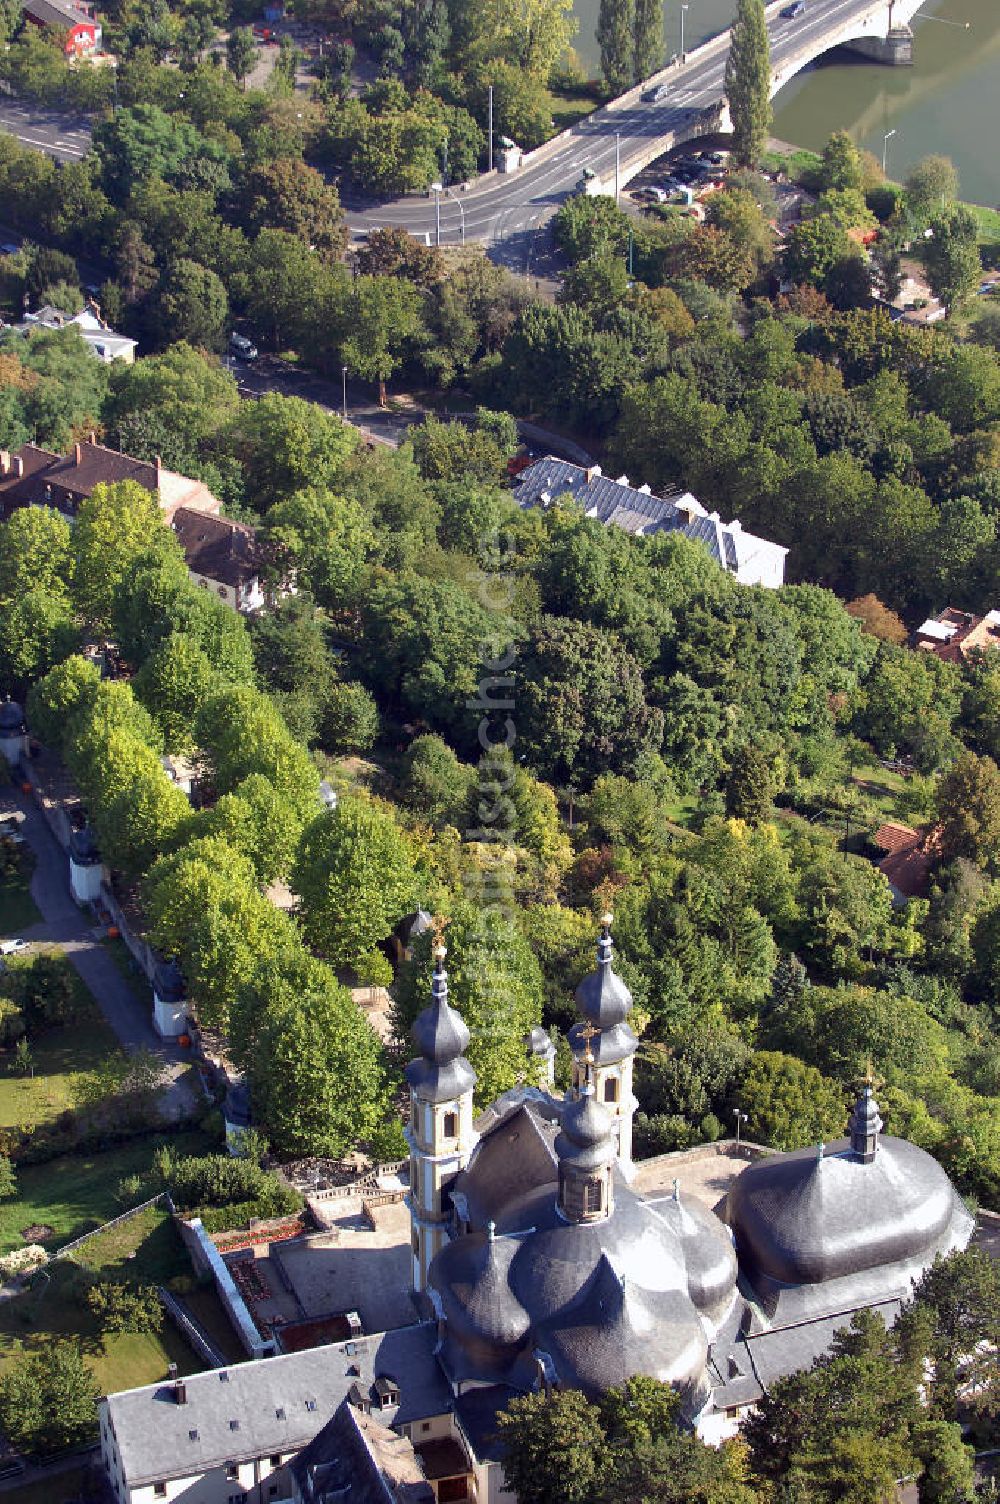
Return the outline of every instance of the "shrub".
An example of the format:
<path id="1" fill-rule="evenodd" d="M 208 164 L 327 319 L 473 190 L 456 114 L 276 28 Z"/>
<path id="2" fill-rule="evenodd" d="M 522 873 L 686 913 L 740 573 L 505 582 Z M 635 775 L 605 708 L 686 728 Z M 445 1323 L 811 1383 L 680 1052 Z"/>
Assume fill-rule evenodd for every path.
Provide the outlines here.
<path id="1" fill-rule="evenodd" d="M 158 1331 L 163 1324 L 163 1310 L 155 1287 L 150 1285 L 128 1285 L 111 1282 L 99 1282 L 87 1291 L 87 1304 L 105 1332 L 145 1333 Z"/>

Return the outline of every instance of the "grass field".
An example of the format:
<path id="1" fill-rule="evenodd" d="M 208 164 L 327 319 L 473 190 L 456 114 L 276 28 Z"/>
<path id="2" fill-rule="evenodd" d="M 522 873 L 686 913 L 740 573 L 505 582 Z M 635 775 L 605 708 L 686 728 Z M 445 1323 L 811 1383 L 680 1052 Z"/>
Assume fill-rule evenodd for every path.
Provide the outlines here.
<path id="1" fill-rule="evenodd" d="M 143 1284 L 160 1284 L 191 1269 L 179 1237 L 165 1206 L 156 1205 L 94 1239 L 70 1259 L 58 1261 L 36 1277 L 30 1290 L 13 1301 L 0 1303 L 0 1372 L 21 1352 L 64 1337 L 78 1341 L 103 1393 L 155 1381 L 165 1375 L 169 1362 L 176 1362 L 182 1372 L 197 1371 L 198 1361 L 169 1319 L 158 1333 L 102 1334 L 86 1302 L 86 1289 L 94 1276 Z"/>
<path id="2" fill-rule="evenodd" d="M 18 1200 L 0 1203 L 0 1254 L 24 1245 L 20 1230 L 35 1223 L 50 1226 L 54 1233 L 45 1245 L 54 1249 L 113 1217 L 123 1210 L 116 1198 L 117 1185 L 125 1175 L 147 1175 L 158 1143 L 169 1141 L 178 1152 L 190 1154 L 210 1153 L 217 1144 L 208 1135 L 195 1131 L 165 1137 L 157 1136 L 135 1140 L 101 1153 L 66 1155 L 44 1164 L 18 1169 Z"/>
<path id="3" fill-rule="evenodd" d="M 104 1023 L 95 1021 L 53 1030 L 30 1041 L 34 1067 L 33 1075 L 23 1075 L 14 1070 L 12 1051 L 0 1065 L 0 1127 L 33 1127 L 51 1122 L 62 1110 L 75 1106 L 80 1081 L 111 1054 L 119 1052 L 116 1036 Z"/>
<path id="4" fill-rule="evenodd" d="M 11 937 L 34 924 L 40 922 L 42 917 L 31 897 L 29 889 L 33 868 L 33 859 L 22 847 L 18 870 L 12 875 L 0 879 L 0 937 Z"/>
<path id="5" fill-rule="evenodd" d="M 555 126 L 555 133 L 568 129 L 598 108 L 601 102 L 587 85 L 582 85 L 579 89 L 571 92 L 549 91 L 552 118 Z"/>

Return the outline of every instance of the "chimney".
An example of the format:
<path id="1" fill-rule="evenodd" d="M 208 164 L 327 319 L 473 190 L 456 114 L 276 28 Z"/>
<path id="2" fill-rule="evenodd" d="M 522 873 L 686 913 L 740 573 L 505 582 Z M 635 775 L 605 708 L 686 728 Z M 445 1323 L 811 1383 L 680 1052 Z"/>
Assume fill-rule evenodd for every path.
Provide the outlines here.
<path id="1" fill-rule="evenodd" d="M 157 476 L 157 484 L 159 484 L 159 478 L 162 465 L 161 457 L 158 453 L 155 457 L 155 465 Z"/>
<path id="2" fill-rule="evenodd" d="M 168 1367 L 168 1378 L 173 1388 L 175 1404 L 182 1405 L 186 1404 L 186 1385 L 185 1380 L 178 1378 L 177 1364 L 172 1362 Z"/>
<path id="3" fill-rule="evenodd" d="M 97 442 L 96 430 L 92 429 L 89 435 L 89 442 L 95 446 Z"/>
<path id="4" fill-rule="evenodd" d="M 13 462 L 15 475 L 19 478 L 23 478 L 24 468 L 24 462 L 22 456 L 16 456 Z"/>
<path id="5" fill-rule="evenodd" d="M 79 441 L 76 442 L 74 447 L 75 455 L 75 466 L 80 467 L 82 460 L 82 447 Z"/>
<path id="6" fill-rule="evenodd" d="M 602 476 L 602 467 L 598 464 L 593 464 L 586 469 L 585 474 L 587 485 L 596 478 Z"/>
<path id="7" fill-rule="evenodd" d="M 12 468 L 11 453 L 5 449 L 0 449 L 0 474 L 6 476 L 11 474 Z"/>

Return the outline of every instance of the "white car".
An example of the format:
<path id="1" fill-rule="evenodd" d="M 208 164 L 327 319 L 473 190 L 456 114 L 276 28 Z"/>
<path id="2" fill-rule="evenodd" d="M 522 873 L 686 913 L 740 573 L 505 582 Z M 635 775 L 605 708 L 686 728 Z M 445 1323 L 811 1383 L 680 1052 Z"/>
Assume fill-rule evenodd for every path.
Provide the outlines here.
<path id="1" fill-rule="evenodd" d="M 235 332 L 230 335 L 230 347 L 235 354 L 248 361 L 255 361 L 258 357 L 258 350 L 251 340 Z"/>
<path id="2" fill-rule="evenodd" d="M 19 953 L 28 949 L 29 942 L 21 938 L 14 938 L 0 941 L 0 955 L 6 956 Z"/>

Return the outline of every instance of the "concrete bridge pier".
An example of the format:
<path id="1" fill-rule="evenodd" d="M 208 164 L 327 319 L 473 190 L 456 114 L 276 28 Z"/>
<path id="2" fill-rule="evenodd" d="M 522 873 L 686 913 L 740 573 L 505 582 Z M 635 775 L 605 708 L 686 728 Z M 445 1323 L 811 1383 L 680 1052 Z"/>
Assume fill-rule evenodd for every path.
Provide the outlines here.
<path id="1" fill-rule="evenodd" d="M 854 52 L 870 60 L 890 66 L 911 66 L 913 62 L 913 35 L 910 25 L 894 25 L 885 37 L 873 36 L 854 39 L 843 44 L 845 50 Z"/>

